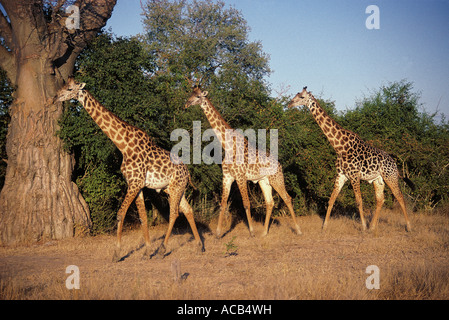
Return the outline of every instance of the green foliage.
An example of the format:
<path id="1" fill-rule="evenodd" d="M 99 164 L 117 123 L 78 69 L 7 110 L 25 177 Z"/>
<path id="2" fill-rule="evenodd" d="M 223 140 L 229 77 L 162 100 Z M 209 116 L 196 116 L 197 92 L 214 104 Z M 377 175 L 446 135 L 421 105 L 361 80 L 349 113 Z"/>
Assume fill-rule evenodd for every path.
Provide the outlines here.
<path id="1" fill-rule="evenodd" d="M 225 256 L 226 257 L 234 256 L 238 255 L 237 250 L 238 252 L 238 247 L 234 242 L 234 241 L 236 238 L 236 236 L 233 236 L 229 242 L 225 243 L 225 245 L 226 251 L 223 253 Z"/>
<path id="2" fill-rule="evenodd" d="M 245 20 L 239 11 L 233 8 L 226 8 L 223 1 L 214 2 L 210 0 L 203 1 L 167 0 L 148 0 L 144 8 L 144 28 L 146 32 L 143 39 L 147 49 L 156 58 L 157 72 L 180 79 L 184 77 L 200 79 L 208 78 L 214 76 L 231 78 L 227 80 L 236 84 L 236 78 L 241 77 L 260 81 L 268 70 L 267 57 L 261 51 L 261 43 L 249 42 L 248 37 L 249 28 Z"/>
<path id="3" fill-rule="evenodd" d="M 121 194 L 125 186 L 121 177 L 117 174 L 112 173 L 113 171 L 104 164 L 100 164 L 96 167 L 87 168 L 85 175 L 77 178 L 76 182 L 90 208 L 94 234 L 110 231 L 115 225 L 116 217 L 115 215 L 121 203 Z"/>

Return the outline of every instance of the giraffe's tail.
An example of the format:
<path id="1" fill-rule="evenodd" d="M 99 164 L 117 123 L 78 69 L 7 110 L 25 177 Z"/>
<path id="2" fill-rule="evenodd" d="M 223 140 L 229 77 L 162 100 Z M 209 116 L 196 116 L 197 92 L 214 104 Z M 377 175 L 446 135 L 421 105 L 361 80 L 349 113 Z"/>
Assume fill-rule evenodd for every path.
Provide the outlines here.
<path id="1" fill-rule="evenodd" d="M 416 188 L 415 185 L 409 178 L 405 177 L 401 177 L 403 180 L 412 190 L 413 192 Z"/>
<path id="2" fill-rule="evenodd" d="M 196 186 L 193 184 L 190 174 L 189 175 L 189 182 L 191 186 L 192 186 L 194 190 L 198 190 Z"/>

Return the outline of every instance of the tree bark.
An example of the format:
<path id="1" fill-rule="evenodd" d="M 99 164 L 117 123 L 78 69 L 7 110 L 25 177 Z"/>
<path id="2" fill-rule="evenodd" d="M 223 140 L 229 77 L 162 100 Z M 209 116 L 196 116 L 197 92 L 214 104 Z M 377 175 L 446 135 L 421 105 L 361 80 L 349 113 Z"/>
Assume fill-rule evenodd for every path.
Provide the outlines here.
<path id="1" fill-rule="evenodd" d="M 21 93 L 21 99 L 17 98 L 10 109 L 11 121 L 7 138 L 7 144 L 8 164 L 5 181 L 0 197 L 0 244 L 8 244 L 27 241 L 38 241 L 42 239 L 60 239 L 73 236 L 76 230 L 81 231 L 89 229 L 91 224 L 88 207 L 79 192 L 77 187 L 71 180 L 71 176 L 74 165 L 74 157 L 63 150 L 62 142 L 55 134 L 58 129 L 58 120 L 62 112 L 62 103 L 53 104 L 46 89 L 40 94 L 31 90 L 28 94 Z M 39 82 L 35 77 L 31 77 L 34 86 L 38 86 Z"/>
<path id="2" fill-rule="evenodd" d="M 75 58 L 106 22 L 110 16 L 116 0 L 88 0 L 75 2 L 80 8 L 82 22 L 79 30 L 64 30 L 66 16 L 61 15 L 64 1 L 58 1 L 53 9 L 52 18 L 45 17 L 43 10 L 43 1 L 17 0 L 0 0 L 8 15 L 8 19 L 0 13 L 0 35 L 5 40 L 0 49 L 0 65 L 7 73 L 9 78 L 16 87 L 13 104 L 10 108 L 11 121 L 8 129 L 6 149 L 8 157 L 8 163 L 4 185 L 0 195 L 0 245 L 13 244 L 21 242 L 33 242 L 48 239 L 62 239 L 88 230 L 91 226 L 89 210 L 76 185 L 71 179 L 75 162 L 74 157 L 64 150 L 62 141 L 57 137 L 58 121 L 63 111 L 62 103 L 54 101 L 54 97 L 66 78 L 73 72 Z"/>

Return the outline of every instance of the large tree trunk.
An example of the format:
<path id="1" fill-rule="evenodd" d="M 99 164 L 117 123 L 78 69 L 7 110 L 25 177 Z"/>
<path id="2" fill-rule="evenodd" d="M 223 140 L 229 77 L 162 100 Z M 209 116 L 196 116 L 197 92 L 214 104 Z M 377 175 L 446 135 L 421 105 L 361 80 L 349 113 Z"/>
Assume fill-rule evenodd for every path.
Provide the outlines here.
<path id="1" fill-rule="evenodd" d="M 7 138 L 8 165 L 6 175 L 5 183 L 0 196 L 0 244 L 7 244 L 26 241 L 37 241 L 43 239 L 59 239 L 73 236 L 76 230 L 82 231 L 88 229 L 91 224 L 88 207 L 79 192 L 77 187 L 71 180 L 71 175 L 74 165 L 74 158 L 63 150 L 62 142 L 55 134 L 58 129 L 58 121 L 62 112 L 62 103 L 53 103 L 53 98 L 56 93 L 55 76 L 40 71 L 46 60 L 37 57 L 31 59 L 19 69 L 17 98 L 10 109 L 11 121 Z"/>
<path id="2" fill-rule="evenodd" d="M 63 111 L 62 103 L 53 101 L 58 89 L 62 87 L 63 81 L 72 73 L 76 57 L 86 45 L 107 22 L 117 0 L 78 0 L 74 1 L 16 0 L 0 0 L 6 15 L 0 10 L 0 65 L 7 73 L 8 77 L 16 88 L 13 104 L 10 109 L 11 121 L 8 130 L 6 149 L 8 158 L 8 163 L 4 186 L 0 195 L 0 245 L 29 241 L 37 241 L 45 239 L 59 239 L 73 236 L 77 231 L 82 232 L 90 228 L 91 222 L 88 207 L 71 178 L 74 162 L 73 156 L 64 151 L 62 140 L 57 137 L 58 121 Z M 67 28 L 67 20 L 70 16 L 78 20 L 74 28 Z M 73 16 L 70 10 L 72 3 L 77 9 Z"/>

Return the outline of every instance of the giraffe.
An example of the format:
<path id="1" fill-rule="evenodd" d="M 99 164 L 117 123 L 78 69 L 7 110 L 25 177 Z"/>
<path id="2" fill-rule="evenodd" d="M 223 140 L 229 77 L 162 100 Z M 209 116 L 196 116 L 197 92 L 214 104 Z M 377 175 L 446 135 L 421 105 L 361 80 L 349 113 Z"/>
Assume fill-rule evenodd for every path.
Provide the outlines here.
<path id="1" fill-rule="evenodd" d="M 164 240 L 156 252 L 161 255 L 165 253 L 168 240 L 179 211 L 183 212 L 187 219 L 200 249 L 204 252 L 204 247 L 197 230 L 193 215 L 193 211 L 186 199 L 184 193 L 187 185 L 190 181 L 190 175 L 186 165 L 175 159 L 170 159 L 170 152 L 158 147 L 145 132 L 121 120 L 102 105 L 84 88 L 85 84 L 77 82 L 70 77 L 64 87 L 59 90 L 56 99 L 62 101 L 73 99 L 78 100 L 96 123 L 118 148 L 123 156 L 121 170 L 128 184 L 126 196 L 117 214 L 118 223 L 116 248 L 113 257 L 113 261 L 120 261 L 121 235 L 125 216 L 130 205 L 135 199 L 138 210 L 142 230 L 145 241 L 145 250 L 142 258 L 149 258 L 149 239 L 147 217 L 142 189 L 146 187 L 158 191 L 164 190 L 169 196 L 170 213 L 169 224 Z"/>
<path id="2" fill-rule="evenodd" d="M 304 105 L 308 107 L 315 119 L 337 154 L 337 160 L 336 164 L 337 176 L 333 191 L 330 198 L 324 222 L 322 228 L 326 229 L 332 208 L 337 197 L 345 182 L 349 179 L 353 187 L 354 192 L 359 211 L 363 230 L 366 230 L 366 222 L 364 216 L 362 200 L 360 189 L 360 179 L 373 183 L 376 197 L 376 210 L 370 225 L 370 230 L 375 230 L 377 226 L 378 217 L 384 202 L 384 183 L 386 183 L 399 203 L 405 218 L 407 231 L 411 231 L 411 226 L 407 214 L 403 196 L 398 183 L 398 178 L 401 178 L 413 188 L 413 183 L 406 178 L 401 177 L 394 161 L 391 156 L 382 150 L 374 147 L 364 141 L 356 134 L 342 127 L 325 112 L 321 107 L 311 92 L 307 92 L 307 86 L 303 90 L 294 97 L 288 106 L 290 108 Z"/>
<path id="3" fill-rule="evenodd" d="M 261 162 L 259 158 L 261 151 L 252 146 L 243 135 L 239 135 L 236 140 L 241 139 L 243 148 L 236 147 L 237 143 L 234 143 L 234 139 L 227 139 L 229 133 L 236 134 L 236 133 L 213 106 L 211 102 L 207 97 L 208 91 L 202 91 L 200 87 L 195 86 L 191 95 L 188 99 L 185 106 L 186 109 L 193 105 L 200 105 L 217 137 L 225 150 L 232 150 L 233 156 L 237 161 L 223 161 L 222 165 L 223 179 L 223 188 L 221 206 L 216 235 L 221 237 L 223 218 L 227 205 L 230 189 L 233 182 L 236 181 L 241 194 L 247 218 L 250 235 L 254 237 L 254 232 L 250 210 L 250 203 L 247 188 L 247 181 L 249 180 L 260 185 L 263 194 L 265 199 L 266 209 L 266 214 L 264 226 L 263 236 L 268 235 L 269 223 L 274 203 L 272 195 L 272 187 L 277 191 L 287 206 L 291 214 L 294 230 L 297 234 L 301 234 L 300 228 L 296 221 L 291 199 L 285 188 L 283 175 L 281 166 L 273 156 L 269 155 L 266 162 Z M 256 161 L 248 161 L 248 159 L 253 159 Z M 239 161 L 236 159 L 241 159 L 244 161 Z"/>

